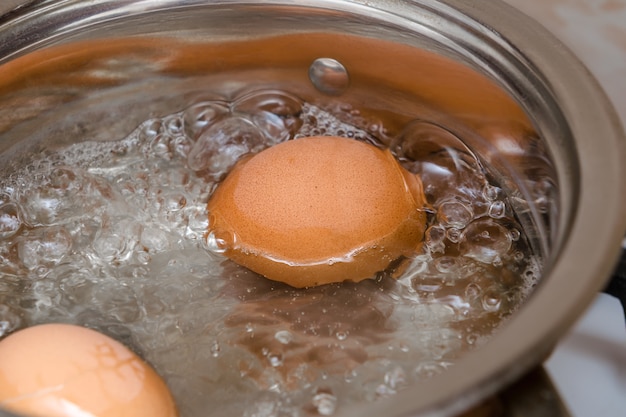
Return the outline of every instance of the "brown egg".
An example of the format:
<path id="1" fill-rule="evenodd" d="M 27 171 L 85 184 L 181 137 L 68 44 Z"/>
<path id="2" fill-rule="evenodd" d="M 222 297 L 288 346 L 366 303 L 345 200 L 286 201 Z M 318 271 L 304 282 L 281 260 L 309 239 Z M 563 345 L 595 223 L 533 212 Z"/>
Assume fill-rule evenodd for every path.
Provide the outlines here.
<path id="1" fill-rule="evenodd" d="M 420 179 L 402 168 L 390 152 L 356 140 L 337 137 L 310 137 L 285 142 L 267 149 L 239 163 L 219 186 L 209 200 L 210 231 L 221 245 L 226 256 L 238 263 L 270 279 L 283 282 L 295 287 L 307 287 L 342 281 L 358 281 L 372 277 L 399 257 L 413 253 L 421 242 L 425 226 L 424 197 Z"/>
<path id="2" fill-rule="evenodd" d="M 13 334 L 0 341 L 0 408 L 34 417 L 177 417 L 175 404 L 167 387 L 155 371 L 122 344 L 93 330 L 77 326 L 64 324 L 45 324 L 24 329 Z"/>

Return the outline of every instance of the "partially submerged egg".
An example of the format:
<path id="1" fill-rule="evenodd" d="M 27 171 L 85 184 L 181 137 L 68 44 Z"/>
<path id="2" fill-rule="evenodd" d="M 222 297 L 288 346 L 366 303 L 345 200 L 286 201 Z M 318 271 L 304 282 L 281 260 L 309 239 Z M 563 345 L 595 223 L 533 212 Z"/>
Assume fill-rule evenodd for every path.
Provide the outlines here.
<path id="1" fill-rule="evenodd" d="M 177 417 L 177 412 L 173 399 L 166 385 L 153 369 L 122 344 L 93 330 L 77 326 L 64 324 L 45 324 L 24 329 L 7 337 L 0 342 L 0 408 L 35 417 Z"/>
<path id="2" fill-rule="evenodd" d="M 238 263 L 270 279 L 283 282 L 295 287 L 307 287 L 342 281 L 360 281 L 374 276 L 399 257 L 413 253 L 422 241 L 425 225 L 425 199 L 420 178 L 402 168 L 391 153 L 366 143 L 339 137 L 308 137 L 281 143 L 240 162 L 217 188 L 209 200 L 210 232 L 215 240 L 220 243 L 226 256 Z"/>

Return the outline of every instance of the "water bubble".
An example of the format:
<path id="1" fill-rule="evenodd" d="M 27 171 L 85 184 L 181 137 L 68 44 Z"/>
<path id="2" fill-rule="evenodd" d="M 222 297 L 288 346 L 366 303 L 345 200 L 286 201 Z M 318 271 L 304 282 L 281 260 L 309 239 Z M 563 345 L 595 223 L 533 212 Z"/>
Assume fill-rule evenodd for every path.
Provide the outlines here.
<path id="1" fill-rule="evenodd" d="M 151 255 L 144 251 L 139 251 L 136 256 L 138 261 L 142 264 L 148 264 L 151 260 Z"/>
<path id="2" fill-rule="evenodd" d="M 209 217 L 205 206 L 199 207 L 195 206 L 184 208 L 187 225 L 185 235 L 187 238 L 195 240 L 202 238 L 208 229 L 209 225 Z"/>
<path id="3" fill-rule="evenodd" d="M 378 398 L 387 398 L 392 396 L 396 394 L 397 392 L 396 390 L 392 388 L 385 384 L 381 384 L 376 387 L 375 392 Z"/>
<path id="4" fill-rule="evenodd" d="M 473 166 L 477 166 L 477 159 L 461 139 L 451 132 L 444 128 L 433 123 L 421 120 L 415 120 L 407 125 L 394 141 L 391 146 L 396 152 L 398 156 L 415 161 L 425 160 L 430 160 L 434 157 L 450 157 L 454 163 L 456 168 L 460 168 L 459 164 L 465 163 Z"/>
<path id="5" fill-rule="evenodd" d="M 187 158 L 193 146 L 193 142 L 189 138 L 185 136 L 177 136 L 170 141 L 170 146 L 175 155 L 183 158 Z"/>
<path id="6" fill-rule="evenodd" d="M 488 212 L 488 213 L 490 217 L 498 219 L 504 217 L 506 213 L 506 206 L 504 202 L 502 201 L 494 201 L 490 206 Z"/>
<path id="7" fill-rule="evenodd" d="M 72 170 L 68 168 L 64 167 L 60 167 L 52 170 L 49 175 L 50 186 L 60 190 L 69 191 L 76 191 L 80 189 L 80 185 L 77 181 L 77 177 L 76 173 Z"/>
<path id="8" fill-rule="evenodd" d="M 147 251 L 155 253 L 162 252 L 170 248 L 170 242 L 167 233 L 160 229 L 156 227 L 147 227 L 142 230 L 141 235 L 140 242 Z"/>
<path id="9" fill-rule="evenodd" d="M 277 367 L 282 366 L 283 362 L 283 355 L 279 353 L 270 353 L 266 356 L 269 362 L 272 367 Z"/>
<path id="10" fill-rule="evenodd" d="M 21 206 L 23 210 L 24 220 L 29 224 L 33 226 L 49 225 L 53 225 L 65 218 L 64 213 L 69 204 L 55 191 L 50 187 L 43 187 L 39 189 L 33 189 L 27 199 L 21 199 Z"/>
<path id="11" fill-rule="evenodd" d="M 161 120 L 149 120 L 142 124 L 139 129 L 138 138 L 140 142 L 144 143 L 148 143 L 161 132 L 163 128 Z"/>
<path id="12" fill-rule="evenodd" d="M 47 267 L 42 265 L 40 265 L 35 268 L 35 275 L 40 278 L 44 278 L 50 271 L 51 270 Z"/>
<path id="13" fill-rule="evenodd" d="M 437 213 L 437 217 L 440 222 L 445 225 L 461 229 L 463 228 L 473 219 L 474 215 L 470 206 L 459 201 L 445 201 L 439 207 Z"/>
<path id="14" fill-rule="evenodd" d="M 441 289 L 443 285 L 442 279 L 438 278 L 422 278 L 418 277 L 413 279 L 412 283 L 412 287 L 413 287 L 415 291 L 421 292 L 432 293 L 437 291 Z"/>
<path id="15" fill-rule="evenodd" d="M 394 390 L 399 388 L 406 384 L 407 381 L 406 374 L 403 368 L 399 366 L 393 368 L 393 370 L 387 372 L 384 377 L 385 384 Z"/>
<path id="16" fill-rule="evenodd" d="M 166 212 L 174 212 L 179 211 L 185 207 L 187 203 L 187 200 L 184 194 L 176 192 L 171 193 L 167 194 L 162 197 L 162 209 Z"/>
<path id="17" fill-rule="evenodd" d="M 218 341 L 214 341 L 210 348 L 210 350 L 211 356 L 216 357 L 218 357 L 220 353 L 221 349 L 221 347 Z"/>
<path id="18" fill-rule="evenodd" d="M 156 136 L 151 140 L 148 149 L 153 155 L 164 159 L 165 160 L 169 160 L 173 157 L 172 150 L 170 147 L 170 143 L 171 137 L 164 133 Z"/>
<path id="19" fill-rule="evenodd" d="M 449 228 L 446 232 L 446 236 L 450 242 L 454 243 L 458 243 L 460 241 L 462 233 L 462 230 L 457 228 L 451 227 L 453 228 Z"/>
<path id="20" fill-rule="evenodd" d="M 416 366 L 414 371 L 415 375 L 421 379 L 428 379 L 440 374 L 444 372 L 447 367 L 447 363 L 443 362 L 423 362 Z"/>
<path id="21" fill-rule="evenodd" d="M 99 257 L 106 262 L 126 260 L 132 255 L 132 252 L 139 240 L 141 229 L 140 224 L 131 218 L 123 217 L 111 217 L 104 222 L 100 231 L 94 239 L 93 246 L 94 250 Z"/>
<path id="22" fill-rule="evenodd" d="M 501 305 L 502 301 L 501 296 L 501 292 L 496 289 L 488 289 L 483 296 L 481 302 L 484 310 L 490 312 L 494 312 L 498 311 Z"/>
<path id="23" fill-rule="evenodd" d="M 205 248 L 210 252 L 216 254 L 221 254 L 225 253 L 228 248 L 228 246 L 225 240 L 217 237 L 213 231 L 207 234 L 205 241 Z"/>
<path id="24" fill-rule="evenodd" d="M 189 153 L 188 162 L 190 168 L 196 171 L 207 169 L 213 174 L 221 174 L 226 172 L 245 154 L 257 152 L 267 147 L 262 132 L 250 121 L 241 117 L 233 117 L 219 121 L 202 133 Z"/>
<path id="25" fill-rule="evenodd" d="M 293 341 L 294 337 L 292 333 L 286 330 L 282 330 L 277 332 L 276 332 L 274 336 L 276 340 L 277 340 L 282 344 L 288 344 Z"/>
<path id="26" fill-rule="evenodd" d="M 515 228 L 511 228 L 509 231 L 509 234 L 512 241 L 517 241 L 521 238 L 520 237 L 521 234 L 519 230 Z"/>
<path id="27" fill-rule="evenodd" d="M 96 216 L 94 217 L 86 217 L 77 219 L 64 225 L 65 228 L 71 236 L 74 248 L 86 248 L 91 245 L 97 235 L 99 230 L 102 226 L 101 218 Z"/>
<path id="28" fill-rule="evenodd" d="M 454 273 L 458 268 L 457 261 L 455 257 L 447 256 L 443 256 L 436 259 L 435 262 L 435 266 L 438 271 L 444 274 Z"/>
<path id="29" fill-rule="evenodd" d="M 270 112 L 265 111 L 261 111 L 252 116 L 252 120 L 255 124 L 263 133 L 268 142 L 269 146 L 275 144 L 288 140 L 290 137 L 290 132 L 287 128 L 282 118 Z"/>
<path id="30" fill-rule="evenodd" d="M 460 248 L 463 255 L 484 263 L 492 263 L 496 258 L 501 257 L 507 253 L 511 246 L 511 240 L 507 229 L 492 220 L 478 220 L 470 224 L 465 230 L 463 234 Z"/>
<path id="31" fill-rule="evenodd" d="M 336 338 L 341 341 L 342 341 L 346 340 L 348 336 L 348 332 L 346 331 L 337 331 L 335 334 Z"/>
<path id="32" fill-rule="evenodd" d="M 332 393 L 328 392 L 318 392 L 313 396 L 312 401 L 312 405 L 319 415 L 328 416 L 333 415 L 336 409 L 337 403 L 337 399 Z"/>
<path id="33" fill-rule="evenodd" d="M 471 283 L 466 286 L 464 293 L 466 299 L 471 300 L 476 298 L 481 294 L 482 290 L 478 284 L 474 283 Z"/>
<path id="34" fill-rule="evenodd" d="M 483 189 L 483 195 L 486 200 L 490 201 L 494 201 L 499 197 L 501 189 L 498 187 L 491 185 L 492 184 L 487 184 Z"/>
<path id="35" fill-rule="evenodd" d="M 164 125 L 168 134 L 174 136 L 182 134 L 184 131 L 184 120 L 178 115 L 173 115 L 165 118 L 163 122 Z"/>
<path id="36" fill-rule="evenodd" d="M 444 228 L 437 226 L 430 226 L 426 231 L 425 236 L 425 240 L 426 244 L 432 252 L 443 252 L 444 248 L 444 240 L 446 236 L 446 231 Z"/>
<path id="37" fill-rule="evenodd" d="M 18 248 L 19 258 L 26 267 L 33 270 L 41 265 L 57 264 L 68 254 L 72 246 L 72 238 L 65 228 L 56 226 L 45 229 L 38 229 L 28 236 L 21 239 L 18 244 Z"/>
<path id="38" fill-rule="evenodd" d="M 56 174 L 53 182 L 45 181 L 38 182 L 34 187 L 28 189 L 28 192 L 20 192 L 19 202 L 24 223 L 30 226 L 48 226 L 64 224 L 73 220 L 78 216 L 95 216 L 105 204 L 112 201 L 117 203 L 117 196 L 112 190 L 108 182 L 100 180 L 79 169 L 55 169 Z M 75 180 L 70 179 L 75 175 Z"/>
<path id="39" fill-rule="evenodd" d="M 282 121 L 285 128 L 289 133 L 289 137 L 293 137 L 303 124 L 300 116 L 303 110 L 303 102 L 298 98 L 285 92 L 270 90 L 262 90 L 250 93 L 240 98 L 233 103 L 233 107 L 235 111 L 251 115 L 257 114 L 261 112 L 269 112 L 279 117 Z"/>
<path id="40" fill-rule="evenodd" d="M 318 58 L 310 65 L 308 74 L 310 80 L 317 90 L 325 94 L 337 96 L 344 93 L 349 86 L 350 80 L 347 70 L 339 61 L 331 58 Z"/>
<path id="41" fill-rule="evenodd" d="M 10 237 L 16 234 L 20 230 L 22 223 L 19 217 L 18 205 L 11 203 L 7 203 L 0 206 L 0 239 L 5 239 Z"/>
<path id="42" fill-rule="evenodd" d="M 122 258 L 127 249 L 126 239 L 124 235 L 112 234 L 106 235 L 100 237 L 93 242 L 93 247 L 95 251 L 102 260 L 109 262 Z"/>
<path id="43" fill-rule="evenodd" d="M 211 101 L 207 102 L 201 102 L 190 107 L 183 112 L 184 128 L 188 137 L 194 140 L 198 137 L 201 132 L 217 121 L 227 116 L 230 111 L 227 104 L 219 101 Z"/>

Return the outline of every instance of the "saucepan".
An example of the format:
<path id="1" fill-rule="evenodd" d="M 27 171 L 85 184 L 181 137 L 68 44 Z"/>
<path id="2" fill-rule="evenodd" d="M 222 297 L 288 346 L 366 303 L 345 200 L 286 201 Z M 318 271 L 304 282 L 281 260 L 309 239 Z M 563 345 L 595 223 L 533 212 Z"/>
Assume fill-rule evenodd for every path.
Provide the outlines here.
<path id="1" fill-rule="evenodd" d="M 251 0 L 34 0 L 3 3 L 0 21 L 0 172 L 5 179 L 38 167 L 31 161 L 84 142 L 109 144 L 127 137 L 138 141 L 156 128 L 177 137 L 191 113 L 205 121 L 220 110 L 243 114 L 254 104 L 267 118 L 253 121 L 270 133 L 300 117 L 297 126 L 337 113 L 337 119 L 311 133 L 348 132 L 341 122 L 356 126 L 350 135 L 376 139 L 377 146 L 389 148 L 406 168 L 421 173 L 427 197 L 447 182 L 425 167 L 445 154 L 459 170 L 484 172 L 481 178 L 491 184 L 479 196 L 482 220 L 519 225 L 525 237 L 509 235 L 505 250 L 521 241 L 524 250 L 513 257 L 527 269 L 512 272 L 501 264 L 497 235 L 503 229 L 495 226 L 472 237 L 484 250 L 477 252 L 454 246 L 469 259 L 485 258 L 499 270 L 494 279 L 506 281 L 509 274 L 525 275 L 524 297 L 512 296 L 515 306 L 494 325 L 492 317 L 483 325 L 495 329 L 489 337 L 457 343 L 474 346 L 450 362 L 439 362 L 431 377 L 416 380 L 404 371 L 420 367 L 417 357 L 385 372 L 381 385 L 359 382 L 370 393 L 345 404 L 333 394 L 332 374 L 316 374 L 317 396 L 298 413 L 351 416 L 450 416 L 459 414 L 509 384 L 542 361 L 606 283 L 619 256 L 626 225 L 626 142 L 618 119 L 598 84 L 571 52 L 535 22 L 504 3 L 471 1 Z M 245 333 L 249 317 L 275 314 L 285 320 L 293 303 L 330 298 L 329 290 L 270 288 L 244 270 L 237 270 L 214 302 L 237 299 L 247 306 L 236 317 L 222 318 L 207 306 L 200 307 L 208 315 L 204 330 L 238 325 Z M 51 257 L 41 269 L 23 256 L 30 240 L 23 238 L 13 246 L 2 247 L 3 264 L 16 250 L 27 279 L 2 265 L 0 279 L 21 295 L 0 294 L 0 337 L 27 326 L 49 320 L 73 321 L 50 306 L 46 317 L 22 317 L 19 309 L 48 308 L 46 300 L 23 296 L 34 287 L 49 285 Z M 364 330 L 367 320 L 383 334 L 403 325 L 392 320 L 394 306 L 391 298 L 387 310 L 380 306 L 349 334 L 333 334 L 340 359 L 343 339 L 356 340 L 356 353 L 349 359 L 356 363 L 343 378 L 346 385 L 372 357 L 385 367 L 385 352 L 367 350 L 381 341 Z M 431 343 L 423 331 L 439 319 L 420 306 L 433 306 L 427 294 L 435 286 L 455 301 L 454 285 L 437 284 L 420 269 L 420 255 L 408 260 L 410 279 L 402 277 L 403 267 L 398 267 L 398 282 L 410 282 L 418 316 L 412 332 L 402 334 L 410 347 L 418 339 Z M 424 244 L 445 270 L 442 243 L 468 238 L 460 194 L 455 199 L 431 204 L 425 215 L 448 226 L 427 229 Z M 158 227 L 139 231 L 142 248 L 133 273 L 118 275 L 118 281 L 138 279 L 142 263 L 157 262 Z M 157 295 L 149 305 L 120 315 L 120 325 L 99 328 L 133 347 L 134 335 L 123 329 L 124 315 L 138 317 L 161 305 Z M 378 294 L 387 291 L 393 276 L 366 283 L 334 287 L 341 297 L 375 286 Z M 14 209 L 14 217 L 24 217 L 19 234 L 58 216 L 49 204 L 45 215 L 29 217 L 24 208 Z M 340 316 L 362 313 L 369 305 L 362 297 L 359 302 L 330 303 L 324 306 Z M 290 403 L 286 391 L 246 370 L 268 397 Z M 80 234 L 102 255 L 118 261 L 100 232 Z M 236 359 L 220 342 L 202 347 L 225 364 Z M 154 152 L 190 152 L 182 138 L 174 148 L 154 142 Z M 271 300 L 260 306 L 265 291 L 283 291 L 296 301 Z M 280 415 L 268 400 L 265 407 L 243 412 L 247 415 Z M 297 335 L 281 332 L 271 346 L 289 345 Z M 154 293 L 176 294 L 176 287 L 152 282 Z M 182 316 L 175 326 L 158 332 L 189 331 Z M 79 315 L 84 324 L 99 327 L 84 307 Z M 249 355 L 270 358 L 262 348 L 246 345 Z M 11 192 L 5 187 L 2 201 L 10 218 Z M 451 315 L 463 314 L 463 302 L 444 310 Z M 402 355 L 402 344 L 389 344 L 389 355 Z M 176 387 L 184 383 L 164 370 L 166 381 Z M 94 278 L 88 282 L 90 293 L 105 285 Z M 275 369 L 288 362 L 286 357 L 269 359 Z M 188 237 L 206 238 L 188 223 Z M 104 168 L 91 168 L 90 175 L 111 173 Z M 178 302 L 201 305 L 200 296 Z M 126 235 L 135 233 L 134 225 L 123 223 Z M 445 337 L 456 340 L 465 330 L 456 330 Z M 163 201 L 183 207 L 181 198 Z M 483 298 L 484 309 L 498 302 Z M 113 146 L 101 159 L 121 150 Z M 66 171 L 58 181 L 74 180 Z M 227 154 L 219 143 L 214 155 Z M 130 180 L 121 172 L 115 181 Z M 307 343 L 316 343 L 305 329 Z M 308 355 L 302 362 L 322 359 Z M 236 268 L 226 260 L 223 269 Z M 73 256 L 69 248 L 60 256 Z"/>

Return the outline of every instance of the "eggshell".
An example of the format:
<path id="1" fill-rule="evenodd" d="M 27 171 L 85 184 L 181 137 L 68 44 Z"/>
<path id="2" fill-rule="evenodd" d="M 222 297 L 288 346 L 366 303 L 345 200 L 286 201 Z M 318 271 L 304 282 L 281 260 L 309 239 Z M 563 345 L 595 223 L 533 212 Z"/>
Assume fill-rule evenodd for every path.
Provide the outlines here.
<path id="1" fill-rule="evenodd" d="M 95 331 L 82 327 L 64 324 L 45 324 L 24 329 L 8 336 L 0 342 L 0 408 L 34 417 L 177 417 L 177 412 L 173 399 L 166 385 L 153 369 L 122 344 Z"/>
<path id="2" fill-rule="evenodd" d="M 360 141 L 337 137 L 310 137 L 283 142 L 239 163 L 213 193 L 208 203 L 210 231 L 224 247 L 226 257 L 270 279 L 283 282 L 295 287 L 307 287 L 348 280 L 356 282 L 373 276 L 401 256 L 413 253 L 422 240 L 425 226 L 425 200 L 420 179 L 402 168 L 390 152 Z"/>

